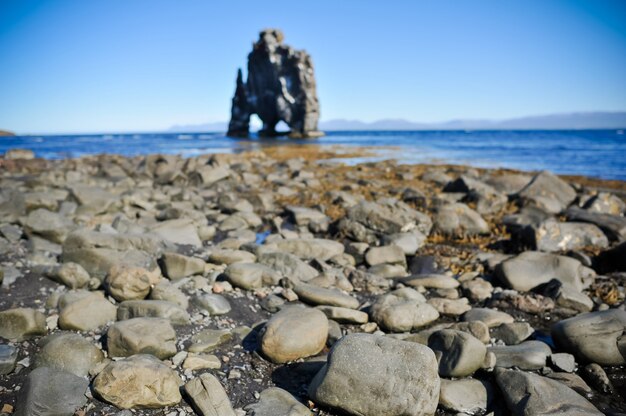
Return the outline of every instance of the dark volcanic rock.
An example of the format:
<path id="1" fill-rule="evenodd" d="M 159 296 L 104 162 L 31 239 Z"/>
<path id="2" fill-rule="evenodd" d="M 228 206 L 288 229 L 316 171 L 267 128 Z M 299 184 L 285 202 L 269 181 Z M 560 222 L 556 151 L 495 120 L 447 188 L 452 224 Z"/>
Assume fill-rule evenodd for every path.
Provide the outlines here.
<path id="1" fill-rule="evenodd" d="M 257 114 L 263 122 L 263 128 L 260 133 L 267 136 L 276 136 L 276 124 L 283 121 L 290 126 L 290 137 L 316 137 L 322 134 L 317 129 L 319 110 L 313 66 L 310 55 L 302 50 L 296 50 L 282 43 L 284 37 L 281 31 L 276 29 L 269 29 L 261 32 L 258 41 L 254 43 L 252 52 L 248 56 L 248 81 L 243 83 L 241 69 L 238 73 L 236 90 L 232 102 L 231 119 L 227 135 L 239 137 L 247 137 L 249 128 L 249 119 L 252 114 Z"/>

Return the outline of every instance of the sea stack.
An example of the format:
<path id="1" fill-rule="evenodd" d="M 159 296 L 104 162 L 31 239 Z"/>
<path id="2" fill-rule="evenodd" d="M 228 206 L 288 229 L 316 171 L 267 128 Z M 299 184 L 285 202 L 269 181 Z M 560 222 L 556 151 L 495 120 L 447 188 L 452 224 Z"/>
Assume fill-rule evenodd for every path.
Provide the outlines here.
<path id="1" fill-rule="evenodd" d="M 253 44 L 253 50 L 248 56 L 248 67 L 247 82 L 243 81 L 241 69 L 238 70 L 235 94 L 232 101 L 231 118 L 227 135 L 235 137 L 247 137 L 249 133 L 249 123 L 251 115 L 257 114 L 264 124 L 259 135 L 270 137 L 278 135 L 275 127 L 281 120 L 290 127 L 289 138 L 307 138 L 318 137 L 324 134 L 317 130 L 319 115 L 319 104 L 317 96 L 313 64 L 310 56 L 305 50 L 297 50 L 283 43 L 284 35 L 279 29 L 268 29 L 260 32 L 258 41 Z"/>

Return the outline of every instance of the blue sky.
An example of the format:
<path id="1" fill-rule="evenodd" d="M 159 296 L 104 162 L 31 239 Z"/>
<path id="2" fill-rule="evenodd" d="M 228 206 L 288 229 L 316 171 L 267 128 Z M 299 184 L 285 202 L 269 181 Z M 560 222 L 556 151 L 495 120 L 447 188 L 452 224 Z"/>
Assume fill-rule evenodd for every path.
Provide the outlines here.
<path id="1" fill-rule="evenodd" d="M 489 1 L 410 0 L 406 1 L 257 1 L 63 0 L 47 1 L 1 0 L 0 9 L 0 128 L 29 133 L 155 131 L 177 124 L 194 124 L 228 120 L 237 67 L 245 66 L 247 53 L 261 28 L 281 27 L 290 45 L 310 51 L 315 64 L 323 120 L 345 118 L 369 121 L 384 118 L 399 118 L 427 122 L 464 118 L 501 118 L 573 111 L 626 110 L 626 1 L 493 0 Z"/>

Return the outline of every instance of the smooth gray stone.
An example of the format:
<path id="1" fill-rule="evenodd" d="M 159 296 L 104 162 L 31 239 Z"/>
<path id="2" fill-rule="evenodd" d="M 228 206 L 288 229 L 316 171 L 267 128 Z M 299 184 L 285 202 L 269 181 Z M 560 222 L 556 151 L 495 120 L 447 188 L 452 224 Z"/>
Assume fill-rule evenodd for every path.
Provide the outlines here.
<path id="1" fill-rule="evenodd" d="M 534 329 L 526 322 L 514 322 L 512 323 L 505 323 L 493 329 L 492 334 L 493 337 L 502 341 L 507 345 L 515 345 L 520 343 L 528 338 L 534 333 Z"/>
<path id="2" fill-rule="evenodd" d="M 87 403 L 86 391 L 89 384 L 87 379 L 67 372 L 46 367 L 40 367 L 30 372 L 27 377 L 25 385 L 21 389 L 16 408 L 15 416 L 72 416 L 76 410 Z"/>
<path id="3" fill-rule="evenodd" d="M 517 416 L 540 415 L 597 416 L 604 415 L 597 408 L 575 391 L 558 381 L 538 375 L 517 370 L 496 369 L 496 380 L 504 396 L 508 408 L 512 415 Z"/>
<path id="4" fill-rule="evenodd" d="M 391 234 L 409 231 L 414 226 L 423 234 L 428 235 L 432 226 L 432 221 L 428 215 L 417 211 L 411 208 L 406 204 L 402 202 L 390 200 L 385 200 L 380 202 L 362 201 L 349 209 L 347 215 L 349 220 L 355 221 L 371 231 L 384 234 Z"/>
<path id="5" fill-rule="evenodd" d="M 573 202 L 577 195 L 575 190 L 567 183 L 551 173 L 546 171 L 542 171 L 533 177 L 529 183 L 521 190 L 516 194 L 521 198 L 539 205 L 543 205 L 545 199 L 550 200 L 555 202 L 553 212 L 556 213 L 560 212 Z"/>
<path id="6" fill-rule="evenodd" d="M 450 329 L 442 329 L 431 334 L 428 340 L 428 347 L 434 351 L 438 361 L 439 374 L 444 377 L 465 377 L 472 374 L 481 367 L 484 361 L 487 350 L 486 346 L 479 340 L 470 334 L 466 332 Z"/>
<path id="7" fill-rule="evenodd" d="M 555 341 L 562 349 L 575 355 L 580 361 L 597 363 L 603 365 L 621 365 L 626 363 L 626 338 L 623 334 L 626 330 L 626 311 L 617 309 L 612 309 L 604 311 L 587 313 L 563 320 L 553 325 L 551 332 Z"/>
<path id="8" fill-rule="evenodd" d="M 576 368 L 576 363 L 575 358 L 573 355 L 566 353 L 558 353 L 550 355 L 550 361 L 553 368 L 557 370 L 569 373 L 575 372 Z"/>
<path id="9" fill-rule="evenodd" d="M 313 415 L 311 411 L 288 392 L 278 387 L 271 387 L 260 392 L 259 402 L 247 405 L 244 409 L 249 412 L 249 416 L 308 416 Z"/>
<path id="10" fill-rule="evenodd" d="M 487 382 L 469 378 L 468 379 L 450 380 L 442 379 L 439 402 L 439 406 L 449 411 L 472 415 L 484 413 L 493 399 L 494 393 L 492 385 Z"/>
<path id="11" fill-rule="evenodd" d="M 231 310 L 231 306 L 228 300 L 224 296 L 217 294 L 201 294 L 194 296 L 193 303 L 197 306 L 209 312 L 211 316 L 215 316 L 227 314 Z"/>
<path id="12" fill-rule="evenodd" d="M 434 219 L 433 230 L 442 234 L 459 237 L 484 234 L 489 233 L 489 226 L 479 213 L 473 210 L 463 203 L 447 204 L 438 209 L 437 213 Z"/>
<path id="13" fill-rule="evenodd" d="M 513 289 L 520 291 L 529 291 L 535 287 L 548 282 L 553 279 L 556 279 L 563 283 L 571 286 L 580 292 L 583 288 L 583 279 L 595 276 L 595 272 L 584 266 L 577 260 L 570 257 L 560 256 L 552 254 L 532 251 L 527 251 L 517 256 L 502 262 L 496 268 L 496 274 L 504 284 Z"/>
<path id="14" fill-rule="evenodd" d="M 546 360 L 551 354 L 551 348 L 546 344 L 539 341 L 526 341 L 518 345 L 502 346 L 496 346 L 488 347 L 488 351 L 496 354 L 496 367 L 510 368 L 515 367 L 525 370 L 537 370 L 546 366 Z"/>
<path id="15" fill-rule="evenodd" d="M 309 397 L 316 403 L 341 410 L 353 415 L 370 416 L 393 416 L 400 415 L 413 416 L 432 415 L 436 411 L 440 389 L 440 381 L 437 371 L 437 362 L 433 351 L 420 344 L 397 340 L 382 336 L 366 334 L 350 334 L 340 339 L 333 347 L 329 354 L 327 363 L 317 374 L 309 386 Z"/>

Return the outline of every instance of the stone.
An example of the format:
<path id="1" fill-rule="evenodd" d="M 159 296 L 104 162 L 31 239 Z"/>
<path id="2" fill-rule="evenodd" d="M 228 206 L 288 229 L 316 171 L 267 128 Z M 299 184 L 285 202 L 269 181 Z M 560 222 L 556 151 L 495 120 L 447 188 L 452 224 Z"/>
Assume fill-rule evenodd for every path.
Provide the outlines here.
<path id="1" fill-rule="evenodd" d="M 560 281 L 552 280 L 546 286 L 543 292 L 546 295 L 554 299 L 557 306 L 574 311 L 578 313 L 590 312 L 594 305 L 592 299 L 585 294 L 578 291 L 569 285 L 563 285 Z"/>
<path id="2" fill-rule="evenodd" d="M 72 195 L 79 205 L 79 210 L 77 211 L 81 213 L 97 214 L 106 212 L 119 201 L 119 197 L 103 189 L 98 187 L 80 184 L 76 184 L 71 186 L 70 190 Z"/>
<path id="3" fill-rule="evenodd" d="M 437 408 L 440 386 L 440 381 L 437 371 L 437 363 L 434 353 L 428 348 L 422 345 L 369 334 L 350 334 L 340 339 L 333 347 L 328 357 L 326 365 L 319 371 L 309 386 L 308 395 L 315 403 L 337 409 L 352 415 L 371 416 L 391 416 L 396 415 L 419 416 L 433 415 Z"/>
<path id="4" fill-rule="evenodd" d="M 451 412 L 472 415 L 485 413 L 493 398 L 493 387 L 488 383 L 484 381 L 468 378 L 469 379 L 451 380 L 442 379 L 439 400 L 439 406 Z"/>
<path id="5" fill-rule="evenodd" d="M 281 252 L 272 252 L 268 253 L 259 254 L 258 262 L 274 270 L 284 276 L 293 279 L 306 282 L 314 278 L 319 275 L 318 271 L 294 255 L 292 254 Z"/>
<path id="6" fill-rule="evenodd" d="M 526 341 L 517 345 L 503 346 L 492 346 L 487 349 L 496 355 L 496 367 L 510 368 L 514 367 L 525 370 L 537 370 L 543 368 L 546 364 L 547 358 L 551 355 L 552 351 L 548 345 L 539 341 Z"/>
<path id="7" fill-rule="evenodd" d="M 60 328 L 66 330 L 70 330 L 87 331 L 96 329 L 107 324 L 108 322 L 116 320 L 117 312 L 117 308 L 105 298 L 102 292 L 87 292 L 86 294 L 68 304 L 60 307 L 59 319 L 58 323 Z"/>
<path id="8" fill-rule="evenodd" d="M 175 372 L 152 355 L 139 354 L 120 360 L 109 363 L 96 377 L 93 382 L 93 390 L 100 399 L 121 409 L 142 408 L 159 408 L 176 405 L 180 402 L 181 398 L 179 387 L 183 382 Z"/>
<path id="9" fill-rule="evenodd" d="M 473 203 L 476 207 L 477 212 L 481 214 L 489 214 L 501 211 L 505 206 L 508 200 L 507 196 L 498 192 L 492 186 L 466 175 L 462 175 L 457 179 L 450 182 L 444 187 L 443 192 L 460 193 L 466 194 L 462 201 Z"/>
<path id="10" fill-rule="evenodd" d="M 52 369 L 65 371 L 80 377 L 87 377 L 90 370 L 98 365 L 104 360 L 104 353 L 91 342 L 77 334 L 64 332 L 58 332 L 43 339 L 43 347 L 36 357 L 35 364 L 36 367 L 48 367 Z"/>
<path id="11" fill-rule="evenodd" d="M 63 252 L 62 256 L 63 262 L 74 262 L 80 264 L 91 276 L 103 280 L 109 272 L 113 266 L 119 266 L 142 267 L 151 271 L 158 268 L 156 258 L 162 253 L 164 245 L 162 239 L 155 234 L 147 233 L 138 234 L 128 233 L 107 233 L 94 231 L 86 229 L 80 229 L 69 233 L 63 244 Z"/>
<path id="12" fill-rule="evenodd" d="M 231 311 L 231 306 L 228 300 L 224 296 L 217 294 L 205 294 L 197 294 L 193 299 L 193 303 L 200 308 L 208 312 L 212 316 L 217 316 L 226 314 Z"/>
<path id="13" fill-rule="evenodd" d="M 221 264 L 230 265 L 236 263 L 250 263 L 256 261 L 256 256 L 252 253 L 246 251 L 240 250 L 236 250 L 221 249 L 211 252 L 209 257 L 209 261 L 216 264 Z"/>
<path id="14" fill-rule="evenodd" d="M 190 257 L 175 253 L 164 253 L 162 257 L 163 268 L 165 276 L 172 280 L 178 280 L 188 276 L 204 273 L 205 262 L 201 259 L 193 257 Z"/>
<path id="15" fill-rule="evenodd" d="M 571 207 L 566 212 L 566 218 L 570 221 L 587 222 L 595 225 L 603 231 L 610 241 L 614 241 L 621 242 L 626 241 L 626 217 L 618 215 L 603 214 L 590 212 L 576 207 Z"/>
<path id="16" fill-rule="evenodd" d="M 18 356 L 18 352 L 17 348 L 9 344 L 0 344 L 0 375 L 5 375 L 11 373 L 15 369 Z"/>
<path id="17" fill-rule="evenodd" d="M 248 290 L 259 288 L 263 286 L 273 286 L 278 284 L 281 278 L 280 274 L 275 271 L 271 268 L 262 264 L 254 263 L 235 263 L 228 266 L 224 272 L 229 282 L 235 286 Z"/>
<path id="18" fill-rule="evenodd" d="M 338 256 L 344 253 L 344 246 L 340 243 L 332 240 L 317 238 L 307 238 L 295 239 L 291 239 L 279 240 L 273 243 L 262 246 L 262 252 L 274 250 L 294 255 L 303 260 L 310 260 L 317 259 L 326 261 L 333 257 Z"/>
<path id="19" fill-rule="evenodd" d="M 199 187 L 202 186 L 209 187 L 222 180 L 229 178 L 233 174 L 230 170 L 222 166 L 203 165 L 198 167 L 189 173 L 189 183 L 193 186 Z"/>
<path id="20" fill-rule="evenodd" d="M 406 266 L 406 257 L 403 249 L 396 245 L 387 245 L 389 246 L 374 247 L 370 248 L 365 254 L 365 261 L 370 266 L 374 266 L 380 264 L 400 264 Z"/>
<path id="21" fill-rule="evenodd" d="M 173 302 L 158 300 L 135 300 L 133 301 L 125 301 L 120 304 L 117 311 L 117 319 L 121 321 L 128 319 L 140 317 L 147 317 L 166 318 L 175 325 L 184 325 L 190 323 L 190 317 L 186 310 Z"/>
<path id="22" fill-rule="evenodd" d="M 626 203 L 616 196 L 606 192 L 600 192 L 588 199 L 584 204 L 582 208 L 591 212 L 604 214 L 617 215 L 621 215 L 626 212 Z"/>
<path id="23" fill-rule="evenodd" d="M 169 320 L 161 318 L 134 318 L 114 323 L 114 324 L 108 328 L 107 335 L 107 350 L 110 357 L 127 357 L 136 354 L 149 354 L 161 359 L 165 359 L 171 357 L 176 354 L 177 350 L 176 345 L 176 334 Z"/>
<path id="24" fill-rule="evenodd" d="M 470 208 L 466 205 L 461 203 L 455 203 L 442 206 L 438 209 L 433 222 L 433 231 L 446 235 L 460 238 L 466 236 L 480 235 L 489 233 L 489 226 L 480 214 Z"/>
<path id="25" fill-rule="evenodd" d="M 185 391 L 190 399 L 190 403 L 199 416 L 235 416 L 236 414 L 224 389 L 217 378 L 209 373 L 204 373 L 199 376 L 187 382 L 184 387 Z"/>
<path id="26" fill-rule="evenodd" d="M 43 335 L 47 333 L 45 316 L 40 312 L 34 309 L 28 308 L 17 308 L 5 310 L 0 312 L 0 337 L 7 339 L 19 341 L 36 336 Z"/>
<path id="27" fill-rule="evenodd" d="M 179 219 L 175 219 L 163 221 L 151 227 L 150 231 L 160 237 L 164 240 L 179 245 L 187 245 L 195 247 L 202 247 L 202 242 L 198 235 L 198 230 L 191 219 L 181 218 Z"/>
<path id="28" fill-rule="evenodd" d="M 284 35 L 279 29 L 267 29 L 260 32 L 258 41 L 254 43 L 252 52 L 248 56 L 248 75 L 247 82 L 243 82 L 242 71 L 238 71 L 235 94 L 232 101 L 231 117 L 227 135 L 237 137 L 247 137 L 251 115 L 256 113 L 263 123 L 263 127 L 258 134 L 265 136 L 277 136 L 276 126 L 281 119 L 290 127 L 289 137 L 300 138 L 317 137 L 321 135 L 317 128 L 319 109 L 313 65 L 310 55 L 303 50 L 296 50 L 283 43 Z"/>
<path id="29" fill-rule="evenodd" d="M 75 226 L 71 220 L 55 212 L 48 211 L 47 209 L 38 209 L 30 212 L 23 222 L 24 228 L 27 234 L 32 234 L 40 236 L 46 239 L 59 244 L 63 243 L 69 233 Z"/>
<path id="30" fill-rule="evenodd" d="M 429 235 L 432 225 L 432 220 L 425 214 L 410 208 L 407 204 L 397 201 L 386 200 L 376 202 L 366 201 L 362 201 L 349 209 L 347 213 L 348 219 L 360 224 L 364 227 L 376 233 L 384 234 L 392 234 L 410 231 L 416 229 L 425 235 Z"/>
<path id="31" fill-rule="evenodd" d="M 577 290 L 581 291 L 583 287 L 583 279 L 592 277 L 596 274 L 592 270 L 584 266 L 577 260 L 570 257 L 560 256 L 552 254 L 532 251 L 526 251 L 517 256 L 502 262 L 496 268 L 496 273 L 500 279 L 509 287 L 515 290 L 522 291 L 529 291 L 535 287 L 547 283 L 554 278 L 565 284 L 570 285 Z"/>
<path id="32" fill-rule="evenodd" d="M 261 342 L 261 350 L 270 360 L 276 363 L 283 363 L 318 354 L 324 348 L 328 334 L 328 320 L 322 312 L 316 309 L 297 307 L 286 307 L 277 313 L 267 322 Z"/>
<path id="33" fill-rule="evenodd" d="M 370 313 L 373 320 L 384 329 L 394 332 L 407 332 L 425 326 L 439 318 L 439 314 L 435 308 L 428 304 L 420 293 L 410 288 L 400 289 L 378 297 L 370 309 Z"/>
<path id="34" fill-rule="evenodd" d="M 556 176 L 546 171 L 542 171 L 534 176 L 528 184 L 521 190 L 517 194 L 518 197 L 541 207 L 553 206 L 555 207 L 549 211 L 553 213 L 559 213 L 572 203 L 576 197 L 576 192 L 571 186 Z"/>
<path id="35" fill-rule="evenodd" d="M 152 287 L 149 295 L 149 299 L 154 300 L 158 300 L 167 301 L 178 305 L 185 311 L 188 307 L 188 297 L 178 288 L 167 280 L 163 278 L 156 286 Z"/>
<path id="36" fill-rule="evenodd" d="M 89 382 L 86 378 L 77 376 L 71 373 L 47 367 L 41 367 L 29 372 L 25 383 L 20 392 L 16 408 L 15 416 L 41 416 L 48 415 L 73 416 L 74 412 L 86 404 L 88 399 L 85 395 Z"/>
<path id="37" fill-rule="evenodd" d="M 551 330 L 552 336 L 558 346 L 564 350 L 573 354 L 581 361 L 596 363 L 603 365 L 621 365 L 626 363 L 626 325 L 626 311 L 617 309 L 610 309 L 605 311 L 585 313 L 559 322 L 553 325 Z"/>
<path id="38" fill-rule="evenodd" d="M 221 363 L 218 357 L 214 355 L 208 354 L 194 354 L 192 353 L 187 356 L 183 363 L 183 369 L 188 369 L 193 371 L 197 370 L 206 369 L 221 369 Z"/>
<path id="39" fill-rule="evenodd" d="M 425 275 L 418 275 L 403 279 L 402 282 L 406 285 L 413 287 L 417 287 L 441 289 L 453 289 L 459 287 L 459 281 L 451 276 L 440 274 L 427 274 Z"/>
<path id="40" fill-rule="evenodd" d="M 441 298 L 437 298 L 433 297 L 433 298 L 428 299 L 427 303 L 435 308 L 441 315 L 454 316 L 459 316 L 470 310 L 471 306 L 467 298 L 451 299 Z"/>
<path id="41" fill-rule="evenodd" d="M 424 234 L 417 230 L 413 230 L 409 232 L 397 233 L 383 236 L 383 242 L 387 245 L 395 245 L 401 248 L 405 255 L 410 256 L 414 256 L 419 249 L 425 244 L 427 238 Z"/>
<path id="42" fill-rule="evenodd" d="M 572 389 L 584 397 L 590 397 L 593 395 L 593 391 L 581 377 L 575 374 L 570 373 L 558 372 L 552 372 L 547 374 L 546 373 L 546 377 L 556 380 L 564 384 L 568 387 Z"/>
<path id="43" fill-rule="evenodd" d="M 496 327 L 492 331 L 492 336 L 497 339 L 503 341 L 507 345 L 515 345 L 520 343 L 530 337 L 535 332 L 531 325 L 526 322 L 514 322 L 512 323 L 504 323 Z"/>
<path id="44" fill-rule="evenodd" d="M 481 278 L 474 278 L 474 279 L 466 281 L 461 284 L 461 287 L 463 291 L 469 299 L 475 302 L 481 302 L 490 298 L 494 290 L 493 285 L 489 282 Z"/>
<path id="45" fill-rule="evenodd" d="M 315 305 L 322 305 L 335 306 L 352 309 L 358 308 L 359 304 L 359 300 L 334 289 L 327 289 L 304 283 L 298 283 L 293 288 L 294 291 L 302 301 Z"/>
<path id="46" fill-rule="evenodd" d="M 428 339 L 428 347 L 434 351 L 438 361 L 439 374 L 444 377 L 465 377 L 471 375 L 482 366 L 487 350 L 486 346 L 479 340 L 466 332 L 449 329 L 444 329 L 432 333 Z"/>
<path id="47" fill-rule="evenodd" d="M 508 408 L 512 415 L 518 416 L 527 415 L 548 415 L 565 414 L 572 416 L 603 415 L 590 402 L 561 382 L 542 376 L 517 370 L 498 369 L 496 373 L 496 381 L 502 392 Z"/>
<path id="48" fill-rule="evenodd" d="M 464 314 L 463 320 L 467 322 L 476 321 L 481 321 L 486 324 L 489 328 L 493 328 L 505 323 L 514 323 L 514 318 L 510 315 L 504 312 L 498 311 L 493 309 L 485 308 L 473 308 Z"/>
<path id="49" fill-rule="evenodd" d="M 536 226 L 529 226 L 524 228 L 521 232 L 523 242 L 533 249 L 544 252 L 562 252 L 570 250 L 576 250 L 588 247 L 607 248 L 610 243 L 600 228 L 592 224 L 576 222 L 559 222 L 554 219 L 549 219 Z"/>
<path id="50" fill-rule="evenodd" d="M 332 306 L 317 306 L 316 308 L 324 313 L 328 318 L 339 323 L 360 324 L 368 323 L 368 317 L 367 313 L 348 308 Z"/>
<path id="51" fill-rule="evenodd" d="M 612 394 L 614 390 L 613 386 L 609 378 L 603 368 L 599 365 L 595 363 L 590 363 L 582 368 L 581 374 L 587 381 L 590 384 L 597 390 L 603 393 L 608 394 Z"/>
<path id="52" fill-rule="evenodd" d="M 205 329 L 193 335 L 191 340 L 192 342 L 188 349 L 190 353 L 194 353 L 209 352 L 221 345 L 232 340 L 233 335 L 230 329 Z"/>
<path id="53" fill-rule="evenodd" d="M 152 285 L 157 283 L 159 278 L 158 274 L 149 271 L 139 267 L 113 266 L 109 272 L 105 280 L 105 285 L 108 291 L 117 301 L 138 300 L 144 299 L 149 293 Z"/>
<path id="54" fill-rule="evenodd" d="M 50 275 L 55 280 L 63 284 L 71 289 L 80 289 L 85 287 L 89 282 L 91 277 L 85 269 L 81 265 L 71 262 L 63 264 Z"/>
<path id="55" fill-rule="evenodd" d="M 555 353 L 550 356 L 550 364 L 555 370 L 570 373 L 574 372 L 576 369 L 576 363 L 575 358 L 573 355 L 566 353 Z"/>
<path id="56" fill-rule="evenodd" d="M 270 387 L 261 392 L 257 403 L 250 404 L 244 407 L 250 416 L 312 416 L 313 414 L 309 409 L 288 392 L 278 387 Z"/>

